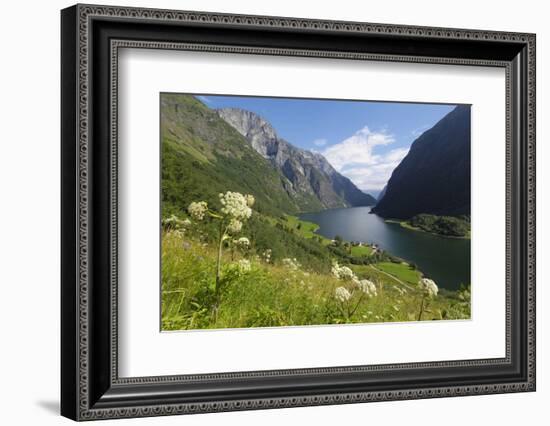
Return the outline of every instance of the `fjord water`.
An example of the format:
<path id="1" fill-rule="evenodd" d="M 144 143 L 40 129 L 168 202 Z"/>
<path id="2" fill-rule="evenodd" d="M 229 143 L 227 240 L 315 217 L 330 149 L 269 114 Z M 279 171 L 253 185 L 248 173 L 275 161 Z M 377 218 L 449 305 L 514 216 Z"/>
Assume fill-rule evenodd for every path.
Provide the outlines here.
<path id="1" fill-rule="evenodd" d="M 381 248 L 396 256 L 417 264 L 420 270 L 435 281 L 440 287 L 451 290 L 457 290 L 461 283 L 470 284 L 470 240 L 464 239 L 447 238 L 419 231 L 406 229 L 395 223 L 387 223 L 380 217 L 374 214 L 370 214 L 371 207 L 357 207 L 353 208 L 332 209 L 319 212 L 301 214 L 300 218 L 320 225 L 317 233 L 328 238 L 333 238 L 337 235 L 348 241 L 358 241 L 377 244 Z"/>

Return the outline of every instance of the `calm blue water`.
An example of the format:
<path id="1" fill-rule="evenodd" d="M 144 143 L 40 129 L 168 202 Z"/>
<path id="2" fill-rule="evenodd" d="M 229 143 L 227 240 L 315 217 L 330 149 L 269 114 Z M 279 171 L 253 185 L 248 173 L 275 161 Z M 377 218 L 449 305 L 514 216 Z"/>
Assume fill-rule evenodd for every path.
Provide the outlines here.
<path id="1" fill-rule="evenodd" d="M 439 286 L 451 290 L 458 289 L 461 283 L 470 283 L 470 240 L 446 238 L 418 231 L 410 230 L 403 228 L 398 224 L 387 223 L 381 218 L 374 214 L 369 214 L 371 207 L 357 207 L 353 208 L 334 209 L 313 213 L 300 214 L 300 218 L 319 224 L 318 233 L 328 238 L 334 238 L 337 234 L 347 241 L 359 241 L 377 244 L 383 249 L 397 256 L 417 264 L 420 270 L 435 281 Z"/>

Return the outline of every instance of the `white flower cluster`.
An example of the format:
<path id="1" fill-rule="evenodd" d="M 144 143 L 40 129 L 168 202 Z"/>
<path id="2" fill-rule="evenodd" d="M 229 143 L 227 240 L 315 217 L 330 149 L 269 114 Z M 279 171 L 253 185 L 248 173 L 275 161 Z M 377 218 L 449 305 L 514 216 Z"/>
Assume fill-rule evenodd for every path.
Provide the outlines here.
<path id="1" fill-rule="evenodd" d="M 270 263 L 271 262 L 272 250 L 270 249 L 266 249 L 262 254 L 262 256 L 266 263 Z"/>
<path id="2" fill-rule="evenodd" d="M 345 281 L 351 281 L 356 277 L 352 270 L 348 267 L 344 266 L 339 266 L 338 262 L 334 262 L 331 270 L 333 275 L 338 279 Z"/>
<path id="3" fill-rule="evenodd" d="M 232 218 L 227 226 L 227 231 L 232 234 L 236 234 L 240 232 L 242 228 L 242 222 L 237 219 L 233 218 Z"/>
<path id="4" fill-rule="evenodd" d="M 252 207 L 254 205 L 255 201 L 255 200 L 254 196 L 250 194 L 246 194 L 245 196 L 246 202 L 248 207 Z"/>
<path id="5" fill-rule="evenodd" d="M 235 192 L 227 191 L 225 194 L 221 193 L 219 195 L 220 201 L 223 207 L 222 206 L 221 212 L 225 215 L 238 220 L 244 220 L 250 218 L 252 211 L 250 207 L 254 202 L 254 197 L 250 195 L 245 195 Z"/>
<path id="6" fill-rule="evenodd" d="M 360 280 L 350 268 L 345 266 L 341 266 L 335 261 L 332 267 L 332 274 L 338 279 L 344 281 L 353 283 L 353 285 L 366 295 L 369 297 L 377 296 L 377 290 L 375 284 L 369 280 L 366 279 Z M 348 292 L 351 298 L 352 293 Z M 337 294 L 336 297 L 340 300 Z M 338 288 L 344 288 L 343 286 Z"/>
<path id="7" fill-rule="evenodd" d="M 176 226 L 179 221 L 179 218 L 176 216 L 172 214 L 171 216 L 165 219 L 163 219 L 163 225 L 169 228 L 175 226 Z"/>
<path id="8" fill-rule="evenodd" d="M 172 229 L 185 228 L 191 225 L 191 221 L 187 218 L 183 220 L 179 219 L 176 215 L 173 214 L 167 218 L 163 219 L 162 222 L 163 226 L 168 229 Z"/>
<path id="9" fill-rule="evenodd" d="M 197 220 L 203 220 L 206 213 L 208 209 L 208 205 L 205 201 L 201 201 L 199 202 L 192 202 L 188 207 L 188 212 L 191 217 Z"/>
<path id="10" fill-rule="evenodd" d="M 244 249 L 248 249 L 250 245 L 250 243 L 249 239 L 245 237 L 242 237 L 234 241 L 234 244 L 240 248 L 244 250 Z"/>
<path id="11" fill-rule="evenodd" d="M 301 265 L 297 260 L 296 258 L 283 258 L 282 261 L 283 265 L 293 271 L 294 271 L 298 270 L 301 266 Z"/>
<path id="12" fill-rule="evenodd" d="M 352 295 L 345 287 L 340 286 L 335 289 L 335 295 L 336 299 L 343 303 L 347 302 L 351 299 Z"/>
<path id="13" fill-rule="evenodd" d="M 365 280 L 358 280 L 356 283 L 357 287 L 364 293 L 369 297 L 372 297 L 377 296 L 377 291 L 376 287 L 374 283 L 368 280 L 364 279 Z"/>
<path id="14" fill-rule="evenodd" d="M 237 262 L 237 266 L 238 266 L 240 272 L 249 272 L 251 269 L 251 264 L 249 260 L 245 259 L 242 259 Z"/>
<path id="15" fill-rule="evenodd" d="M 419 283 L 421 288 L 429 297 L 433 297 L 437 296 L 438 292 L 438 288 L 434 281 L 430 279 L 426 278 L 422 278 Z"/>

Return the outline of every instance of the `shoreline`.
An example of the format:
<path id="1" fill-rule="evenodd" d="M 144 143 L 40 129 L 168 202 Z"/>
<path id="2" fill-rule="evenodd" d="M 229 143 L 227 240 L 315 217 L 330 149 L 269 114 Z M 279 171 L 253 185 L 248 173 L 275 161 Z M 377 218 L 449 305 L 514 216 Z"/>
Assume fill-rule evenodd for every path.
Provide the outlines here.
<path id="1" fill-rule="evenodd" d="M 395 224 L 400 225 L 402 228 L 414 231 L 422 232 L 428 234 L 444 238 L 455 239 L 467 240 L 471 240 L 471 231 L 468 232 L 468 235 L 464 236 L 456 236 L 440 234 L 435 232 L 426 231 L 418 227 L 415 227 L 409 224 L 405 221 L 400 220 L 396 219 L 384 219 L 384 223 Z"/>
<path id="2" fill-rule="evenodd" d="M 447 236 L 427 231 L 407 225 L 403 226 L 401 220 L 391 219 L 385 219 L 377 215 L 385 225 L 394 224 L 398 224 L 401 228 L 412 231 L 418 231 L 426 234 L 430 234 L 444 239 L 450 242 L 454 240 L 462 240 L 471 241 L 470 237 L 463 237 Z M 384 248 L 375 242 L 367 240 L 359 241 L 362 245 L 373 247 L 371 246 L 376 245 L 378 249 L 385 252 L 391 256 L 399 259 L 410 267 L 414 264 L 416 264 L 418 269 L 423 276 L 432 275 L 424 269 L 413 260 L 409 258 L 396 255 L 393 251 Z M 311 228 L 313 234 L 322 238 L 325 242 L 326 245 L 331 239 L 320 233 L 320 225 L 309 218 L 302 218 L 299 216 L 293 216 L 300 221 L 307 222 L 315 226 Z M 440 288 L 452 293 L 458 291 L 459 287 L 452 284 L 448 286 L 441 285 Z M 353 241 L 343 238 L 343 242 L 350 243 Z M 335 209 L 327 209 L 331 211 Z"/>
<path id="3" fill-rule="evenodd" d="M 329 211 L 340 210 L 344 210 L 356 208 L 370 208 L 371 210 L 376 206 L 374 205 L 369 205 L 367 206 L 357 206 L 337 207 L 333 207 L 320 210 L 308 211 L 302 211 L 295 213 L 290 214 L 288 215 L 299 217 L 300 215 L 307 214 L 315 214 L 324 212 Z"/>

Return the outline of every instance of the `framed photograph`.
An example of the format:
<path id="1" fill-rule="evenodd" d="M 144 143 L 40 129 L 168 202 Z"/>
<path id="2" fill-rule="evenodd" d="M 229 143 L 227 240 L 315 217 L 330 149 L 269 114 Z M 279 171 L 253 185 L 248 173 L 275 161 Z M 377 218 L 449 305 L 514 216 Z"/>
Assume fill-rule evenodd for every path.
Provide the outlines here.
<path id="1" fill-rule="evenodd" d="M 77 5 L 61 11 L 62 85 L 62 372 L 61 411 L 64 416 L 77 420 L 150 416 L 529 391 L 535 391 L 535 45 L 533 34 L 84 5 Z"/>

